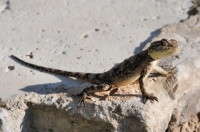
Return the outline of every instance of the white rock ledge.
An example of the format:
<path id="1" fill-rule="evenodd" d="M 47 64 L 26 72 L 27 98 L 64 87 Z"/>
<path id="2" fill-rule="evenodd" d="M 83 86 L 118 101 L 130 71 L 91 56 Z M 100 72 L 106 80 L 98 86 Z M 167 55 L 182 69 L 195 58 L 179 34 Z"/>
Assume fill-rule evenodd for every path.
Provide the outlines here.
<path id="1" fill-rule="evenodd" d="M 164 77 L 157 74 L 151 74 L 149 78 L 145 81 L 146 85 L 153 94 L 158 97 L 159 102 L 147 102 L 145 105 L 142 101 L 142 97 L 137 83 L 124 87 L 119 88 L 113 96 L 106 97 L 104 93 L 99 93 L 93 94 L 92 100 L 86 100 L 86 107 L 81 107 L 77 110 L 77 104 L 80 98 L 81 97 L 71 96 L 72 94 L 79 93 L 84 86 L 80 86 L 80 88 L 70 88 L 66 89 L 65 86 L 60 86 L 48 92 L 46 88 L 38 93 L 32 93 L 21 96 L 17 102 L 7 101 L 6 104 L 6 109 L 2 108 L 0 110 L 0 129 L 9 126 L 12 131 L 46 131 L 50 132 L 79 131 L 86 131 L 90 132 L 99 131 L 137 132 L 159 132 L 180 130 L 179 125 L 189 120 L 191 116 L 200 113 L 200 83 L 199 79 L 200 75 L 200 17 L 197 15 L 183 22 L 167 26 L 161 30 L 161 33 L 153 40 L 159 40 L 163 38 L 171 39 L 175 39 L 178 41 L 179 49 L 179 53 L 176 55 L 162 60 L 160 63 L 164 68 L 174 71 L 172 75 L 168 77 Z M 198 130 L 200 128 L 193 128 Z"/>

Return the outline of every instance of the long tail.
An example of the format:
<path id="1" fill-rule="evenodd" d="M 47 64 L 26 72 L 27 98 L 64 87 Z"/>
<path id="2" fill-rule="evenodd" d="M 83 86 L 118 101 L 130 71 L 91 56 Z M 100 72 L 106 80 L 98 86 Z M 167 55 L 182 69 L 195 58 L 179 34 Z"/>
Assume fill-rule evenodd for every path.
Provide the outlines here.
<path id="1" fill-rule="evenodd" d="M 39 70 L 51 73 L 60 75 L 69 77 L 73 77 L 87 81 L 91 82 L 92 83 L 98 84 L 102 83 L 103 75 L 102 77 L 103 73 L 89 73 L 77 72 L 73 72 L 61 70 L 52 68 L 48 68 L 46 67 L 40 66 L 26 62 L 13 55 L 9 56 L 12 58 L 13 58 L 22 64 L 29 67 Z"/>

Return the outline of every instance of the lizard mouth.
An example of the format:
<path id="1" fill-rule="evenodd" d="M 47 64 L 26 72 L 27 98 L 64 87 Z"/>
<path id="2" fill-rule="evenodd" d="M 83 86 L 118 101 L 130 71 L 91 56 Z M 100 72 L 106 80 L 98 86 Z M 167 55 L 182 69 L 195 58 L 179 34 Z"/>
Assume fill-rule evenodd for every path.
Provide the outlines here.
<path id="1" fill-rule="evenodd" d="M 176 48 L 174 49 L 169 51 L 163 54 L 167 55 L 165 56 L 169 56 L 173 55 L 178 52 L 178 48 Z"/>
<path id="2" fill-rule="evenodd" d="M 176 48 L 170 52 L 171 54 L 172 55 L 178 52 L 178 48 Z"/>
<path id="3" fill-rule="evenodd" d="M 178 48 L 174 48 L 174 49 L 169 50 L 165 52 L 158 52 L 150 54 L 149 54 L 152 58 L 157 59 L 170 56 L 175 54 L 176 52 L 177 54 Z"/>

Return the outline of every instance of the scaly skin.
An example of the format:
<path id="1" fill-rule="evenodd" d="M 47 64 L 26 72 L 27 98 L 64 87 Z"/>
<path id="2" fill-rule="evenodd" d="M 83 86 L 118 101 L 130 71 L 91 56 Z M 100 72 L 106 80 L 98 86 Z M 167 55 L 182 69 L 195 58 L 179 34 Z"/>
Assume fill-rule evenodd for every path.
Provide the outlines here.
<path id="1" fill-rule="evenodd" d="M 169 73 L 157 65 L 159 59 L 170 56 L 174 54 L 175 54 L 178 49 L 177 41 L 172 39 L 171 40 L 163 39 L 162 40 L 153 42 L 147 49 L 143 51 L 138 54 L 132 56 L 122 62 L 116 66 L 115 66 L 108 71 L 103 73 L 88 73 L 74 72 L 66 71 L 50 68 L 48 68 L 40 66 L 34 64 L 28 63 L 20 59 L 13 55 L 11 57 L 15 59 L 25 65 L 34 68 L 44 71 L 69 77 L 73 77 L 85 80 L 94 84 L 96 84 L 91 86 L 84 89 L 78 96 L 82 96 L 82 97 L 78 105 L 78 108 L 82 103 L 85 105 L 84 101 L 87 97 L 88 99 L 89 92 L 106 91 L 110 90 L 111 88 L 116 87 L 124 86 L 130 84 L 139 79 L 140 88 L 145 102 L 148 100 L 153 101 L 155 100 L 158 101 L 157 97 L 153 95 L 147 93 L 144 86 L 144 81 L 148 76 L 152 70 L 154 70 L 163 75 L 167 75 Z"/>

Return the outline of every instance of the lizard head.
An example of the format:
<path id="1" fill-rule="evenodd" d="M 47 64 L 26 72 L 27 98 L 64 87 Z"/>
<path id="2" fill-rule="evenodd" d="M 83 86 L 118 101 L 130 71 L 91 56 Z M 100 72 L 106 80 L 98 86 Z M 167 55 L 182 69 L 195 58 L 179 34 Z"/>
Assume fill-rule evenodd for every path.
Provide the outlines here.
<path id="1" fill-rule="evenodd" d="M 170 56 L 174 54 L 178 51 L 178 48 L 177 41 L 173 39 L 169 40 L 165 39 L 161 39 L 163 40 L 152 42 L 154 43 L 151 43 L 150 47 L 146 50 L 148 50 L 149 57 L 150 56 L 154 59 L 159 59 L 161 58 Z"/>

